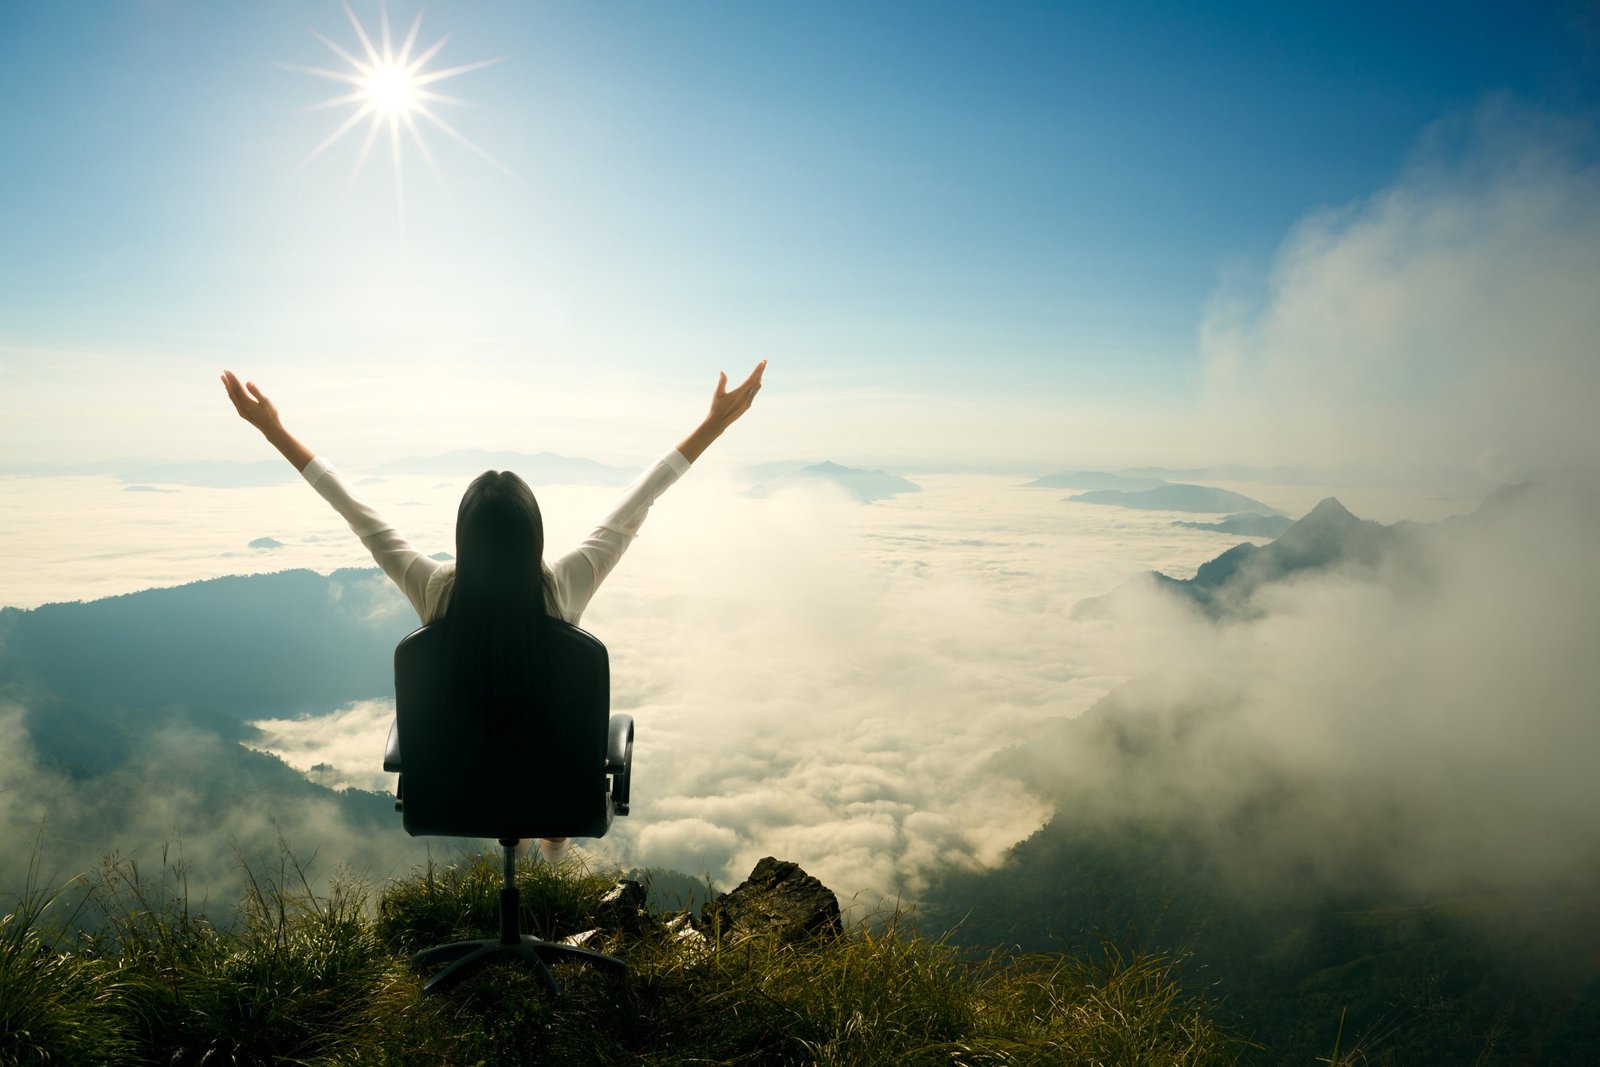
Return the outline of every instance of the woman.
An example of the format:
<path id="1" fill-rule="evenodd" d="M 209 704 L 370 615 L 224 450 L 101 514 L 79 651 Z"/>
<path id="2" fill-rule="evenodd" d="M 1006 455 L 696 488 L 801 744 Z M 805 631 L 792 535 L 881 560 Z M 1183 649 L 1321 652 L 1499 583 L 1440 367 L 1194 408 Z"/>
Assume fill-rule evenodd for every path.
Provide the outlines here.
<path id="1" fill-rule="evenodd" d="M 574 550 L 544 565 L 542 518 L 536 499 L 523 480 L 510 472 L 487 471 L 470 484 L 458 509 L 455 561 L 441 562 L 423 554 L 354 494 L 335 470 L 287 431 L 273 402 L 253 383 L 243 383 L 229 370 L 221 378 L 237 413 L 256 428 L 346 520 L 386 574 L 402 590 L 425 624 L 447 618 L 449 641 L 460 682 L 471 703 L 491 718 L 511 713 L 509 694 L 524 690 L 528 676 L 536 671 L 540 624 L 547 614 L 576 624 L 588 602 L 638 532 L 651 504 L 750 406 L 760 389 L 765 359 L 739 387 L 728 391 L 726 374 L 721 374 L 708 413 L 698 427 L 632 484 L 611 514 Z M 565 851 L 566 839 L 541 841 L 544 857 L 555 863 Z"/>

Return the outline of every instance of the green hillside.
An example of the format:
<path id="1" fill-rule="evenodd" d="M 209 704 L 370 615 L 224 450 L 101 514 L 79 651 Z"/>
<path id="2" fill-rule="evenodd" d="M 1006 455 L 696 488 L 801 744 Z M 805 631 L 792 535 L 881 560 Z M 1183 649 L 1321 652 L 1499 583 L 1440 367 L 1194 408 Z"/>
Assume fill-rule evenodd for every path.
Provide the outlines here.
<path id="1" fill-rule="evenodd" d="M 424 997 L 405 960 L 421 944 L 495 934 L 499 860 L 485 855 L 456 866 L 427 868 L 389 884 L 375 898 L 350 880 L 319 897 L 291 859 L 249 875 L 247 892 L 231 924 L 218 926 L 194 910 L 175 881 L 144 882 L 128 864 L 107 864 L 76 908 L 69 897 L 28 894 L 0 923 L 0 1060 L 10 1063 L 139 1064 L 912 1064 L 1207 1064 L 1232 1062 L 1241 1043 L 1219 1032 L 1201 1004 L 1173 981 L 1171 960 L 1157 957 L 989 956 L 975 963 L 890 916 L 844 933 L 797 942 L 740 934 L 682 916 L 599 914 L 611 879 L 537 864 L 518 868 L 525 930 L 550 939 L 603 927 L 587 944 L 617 954 L 631 966 L 626 977 L 558 966 L 564 996 L 550 999 L 530 973 L 493 964 L 449 992 Z M 91 913 L 101 931 L 94 937 L 63 932 Z"/>

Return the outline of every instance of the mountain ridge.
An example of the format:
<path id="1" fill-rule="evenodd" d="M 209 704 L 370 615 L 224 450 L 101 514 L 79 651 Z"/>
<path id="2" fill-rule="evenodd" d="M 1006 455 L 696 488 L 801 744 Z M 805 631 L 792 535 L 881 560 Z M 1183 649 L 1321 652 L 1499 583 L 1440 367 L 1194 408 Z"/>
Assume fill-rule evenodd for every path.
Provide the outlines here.
<path id="1" fill-rule="evenodd" d="M 1070 502 L 1115 506 L 1141 510 L 1161 510 L 1187 512 L 1278 515 L 1277 509 L 1242 494 L 1216 487 L 1179 483 L 1169 483 L 1147 489 L 1135 490 L 1101 489 L 1077 494 L 1066 499 Z"/>
<path id="2" fill-rule="evenodd" d="M 763 497 L 793 486 L 811 484 L 826 484 L 839 488 L 858 502 L 870 503 L 907 493 L 921 492 L 921 486 L 900 476 L 882 470 L 849 467 L 830 461 L 822 461 L 782 474 L 771 482 L 756 486 L 750 491 L 753 496 Z"/>

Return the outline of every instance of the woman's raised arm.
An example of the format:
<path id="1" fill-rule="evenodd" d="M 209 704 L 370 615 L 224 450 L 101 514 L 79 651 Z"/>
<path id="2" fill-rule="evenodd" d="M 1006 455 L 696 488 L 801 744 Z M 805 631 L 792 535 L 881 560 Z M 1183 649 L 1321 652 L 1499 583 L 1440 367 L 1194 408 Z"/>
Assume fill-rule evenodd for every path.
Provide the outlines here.
<path id="1" fill-rule="evenodd" d="M 314 457 L 313 453 L 285 429 L 275 405 L 253 382 L 242 383 L 233 372 L 226 370 L 220 376 L 229 397 L 240 416 L 258 429 L 269 442 L 302 474 Z"/>
<path id="2" fill-rule="evenodd" d="M 243 383 L 230 371 L 223 372 L 222 380 L 239 415 L 257 428 L 343 518 L 373 556 L 383 571 L 399 586 L 424 622 L 431 621 L 428 593 L 429 581 L 442 564 L 421 552 L 365 502 L 355 495 L 325 459 L 317 459 L 309 449 L 284 429 L 275 405 L 254 383 Z"/>

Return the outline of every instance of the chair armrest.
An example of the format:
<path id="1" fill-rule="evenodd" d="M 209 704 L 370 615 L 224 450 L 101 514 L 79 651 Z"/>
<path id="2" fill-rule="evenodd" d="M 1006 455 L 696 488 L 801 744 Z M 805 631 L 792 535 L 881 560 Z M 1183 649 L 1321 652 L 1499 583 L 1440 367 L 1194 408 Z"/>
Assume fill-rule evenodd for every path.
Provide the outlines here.
<path id="1" fill-rule="evenodd" d="M 606 757 L 606 769 L 608 773 L 625 773 L 630 769 L 634 729 L 634 721 L 631 715 L 618 713 L 610 717 Z"/>
<path id="2" fill-rule="evenodd" d="M 611 795 L 614 814 L 627 815 L 629 810 L 634 723 L 631 715 L 619 713 L 611 717 L 609 724 L 606 758 L 606 772 L 611 775 Z"/>
<path id="3" fill-rule="evenodd" d="M 401 759 L 397 719 L 391 726 L 387 739 L 383 762 L 383 770 L 390 772 L 401 772 Z"/>

